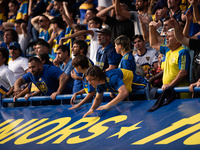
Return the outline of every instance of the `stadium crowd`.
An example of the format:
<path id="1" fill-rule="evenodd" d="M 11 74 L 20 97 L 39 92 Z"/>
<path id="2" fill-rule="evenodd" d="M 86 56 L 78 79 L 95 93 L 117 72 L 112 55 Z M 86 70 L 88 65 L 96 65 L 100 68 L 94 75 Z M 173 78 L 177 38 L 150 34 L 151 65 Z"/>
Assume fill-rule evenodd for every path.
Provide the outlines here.
<path id="1" fill-rule="evenodd" d="M 193 90 L 194 86 L 200 87 L 200 56 L 199 52 L 200 48 L 200 0 L 108 0 L 8 0 L 0 0 L 0 91 L 3 98 L 13 97 L 13 101 L 22 96 L 26 99 L 32 96 L 38 96 L 42 95 L 51 96 L 52 100 L 55 100 L 57 95 L 64 94 L 73 94 L 71 101 L 72 107 L 69 109 L 75 109 L 94 98 L 93 104 L 91 108 L 85 115 L 92 113 L 95 109 L 107 109 L 128 97 L 129 93 L 133 93 L 139 89 L 144 89 L 145 93 L 146 99 L 153 99 L 157 98 L 156 90 L 160 87 L 164 91 L 170 87 L 189 87 L 190 93 L 182 93 L 176 97 L 182 98 L 199 97 L 199 93 Z M 112 100 L 105 105 L 99 107 L 105 91 L 110 91 Z M 76 96 L 87 92 L 87 96 L 79 103 L 75 105 Z"/>

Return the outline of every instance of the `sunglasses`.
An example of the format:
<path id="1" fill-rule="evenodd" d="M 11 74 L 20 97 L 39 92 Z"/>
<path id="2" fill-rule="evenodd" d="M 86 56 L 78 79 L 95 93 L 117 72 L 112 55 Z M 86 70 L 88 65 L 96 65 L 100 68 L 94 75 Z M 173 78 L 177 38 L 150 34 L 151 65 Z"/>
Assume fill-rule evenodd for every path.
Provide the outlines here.
<path id="1" fill-rule="evenodd" d="M 14 47 L 13 47 L 8 48 L 11 50 L 16 50 L 14 51 L 18 50 L 18 49 Z"/>
<path id="2" fill-rule="evenodd" d="M 46 20 L 38 20 L 38 22 L 44 22 Z"/>

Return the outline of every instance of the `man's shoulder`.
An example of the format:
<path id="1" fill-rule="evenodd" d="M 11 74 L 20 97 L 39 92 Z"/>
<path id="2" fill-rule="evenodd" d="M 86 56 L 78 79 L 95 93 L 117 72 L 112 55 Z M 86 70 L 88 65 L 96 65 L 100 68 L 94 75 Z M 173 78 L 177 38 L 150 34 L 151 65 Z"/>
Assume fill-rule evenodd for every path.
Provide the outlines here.
<path id="1" fill-rule="evenodd" d="M 108 52 L 109 51 L 114 51 L 112 50 L 116 51 L 115 50 L 114 46 L 110 43 L 106 46 L 105 50 Z"/>
<path id="2" fill-rule="evenodd" d="M 179 52 L 179 54 L 184 53 L 185 54 L 189 54 L 189 51 L 182 46 L 177 49 Z"/>
<path id="3" fill-rule="evenodd" d="M 44 64 L 43 67 L 43 69 L 47 70 L 50 69 L 59 68 L 53 65 Z"/>
<path id="4" fill-rule="evenodd" d="M 150 53 L 155 52 L 159 52 L 155 49 L 151 48 L 147 48 L 147 52 L 152 52 Z"/>
<path id="5" fill-rule="evenodd" d="M 5 74 L 12 72 L 8 67 L 9 66 L 3 65 L 1 66 L 0 67 L 0 73 L 4 73 L 2 74 L 6 73 Z"/>
<path id="6" fill-rule="evenodd" d="M 15 60 L 22 61 L 27 61 L 29 60 L 25 57 L 20 56 Z"/>

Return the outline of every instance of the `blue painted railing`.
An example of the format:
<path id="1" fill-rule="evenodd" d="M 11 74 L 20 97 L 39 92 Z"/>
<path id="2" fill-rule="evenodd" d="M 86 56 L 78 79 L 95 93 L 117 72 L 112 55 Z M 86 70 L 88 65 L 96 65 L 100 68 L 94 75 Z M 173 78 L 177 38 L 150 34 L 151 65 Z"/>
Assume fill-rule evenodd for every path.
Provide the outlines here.
<path id="1" fill-rule="evenodd" d="M 45 101 L 52 100 L 50 96 L 33 96 L 35 97 L 31 97 L 27 100 L 26 100 L 22 97 L 17 99 L 17 102 L 25 102 L 29 101 L 27 102 L 38 101 Z M 63 100 L 70 100 L 72 98 L 73 94 L 68 94 L 66 95 L 58 95 L 56 96 L 56 100 L 61 100 L 61 104 Z M 175 92 L 179 93 L 186 92 L 190 92 L 188 87 L 176 87 L 174 88 Z M 0 102 L 1 100 L 0 107 L 4 106 L 3 105 L 3 103 L 11 103 L 13 102 L 13 98 L 4 98 L 3 100 L 0 94 Z M 137 91 L 133 94 L 140 95 L 144 94 L 144 90 L 142 89 Z M 79 95 L 75 98 L 77 99 L 81 99 L 85 98 L 87 94 L 81 94 L 83 95 Z M 105 92 L 104 95 L 104 97 L 110 97 L 110 93 L 109 92 Z M 162 89 L 160 87 L 157 91 L 157 93 L 162 93 Z M 200 91 L 200 88 L 196 87 L 195 86 L 194 91 Z"/>

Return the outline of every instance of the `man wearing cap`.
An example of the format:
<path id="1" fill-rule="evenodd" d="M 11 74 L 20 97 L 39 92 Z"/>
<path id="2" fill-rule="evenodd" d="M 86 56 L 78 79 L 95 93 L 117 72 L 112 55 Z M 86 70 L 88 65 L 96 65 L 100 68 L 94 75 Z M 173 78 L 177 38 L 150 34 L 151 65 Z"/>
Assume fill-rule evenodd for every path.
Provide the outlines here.
<path id="1" fill-rule="evenodd" d="M 106 71 L 110 70 L 115 69 L 117 68 L 120 61 L 121 57 L 118 53 L 117 55 L 115 48 L 112 46 L 111 41 L 111 31 L 105 28 L 103 28 L 98 31 L 95 32 L 98 32 L 98 42 L 101 46 L 99 48 L 97 52 L 96 59 L 96 65 L 100 67 L 101 69 Z"/>
<path id="2" fill-rule="evenodd" d="M 18 42 L 11 42 L 9 46 L 9 52 L 11 59 L 8 64 L 9 69 L 14 73 L 14 75 L 16 78 L 17 79 L 23 75 L 28 72 L 29 69 L 28 64 L 28 59 L 21 56 L 22 53 L 21 48 Z"/>

